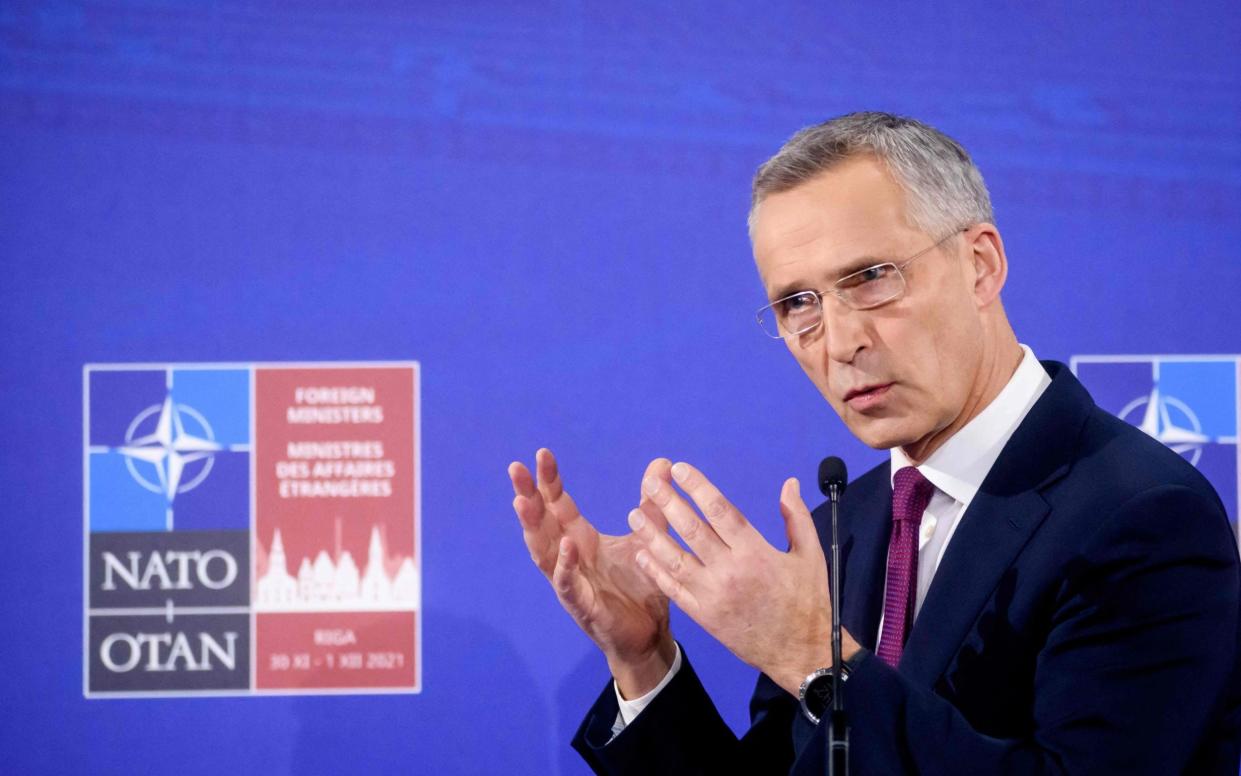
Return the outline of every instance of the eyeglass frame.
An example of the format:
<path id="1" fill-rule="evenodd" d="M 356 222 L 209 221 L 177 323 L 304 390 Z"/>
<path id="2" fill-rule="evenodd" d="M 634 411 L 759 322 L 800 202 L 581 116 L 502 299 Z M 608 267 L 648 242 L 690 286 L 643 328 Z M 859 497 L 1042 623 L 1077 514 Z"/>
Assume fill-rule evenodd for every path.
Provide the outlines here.
<path id="1" fill-rule="evenodd" d="M 851 309 L 861 311 L 875 309 L 891 302 L 903 296 L 908 286 L 904 271 L 908 266 L 918 259 L 938 248 L 951 238 L 968 231 L 974 225 L 967 225 L 954 230 L 926 248 L 898 262 L 886 261 L 865 267 L 840 278 L 832 284 L 832 288 L 825 292 L 814 289 L 806 289 L 794 292 L 771 302 L 756 311 L 756 321 L 765 335 L 773 339 L 784 339 L 808 333 L 823 325 L 824 293 L 830 293 Z M 895 269 L 901 282 L 901 289 L 893 295 L 876 303 L 863 306 L 859 306 L 849 300 L 845 291 L 840 290 L 841 285 L 850 279 L 879 268 L 889 266 Z M 782 328 L 775 307 L 782 303 L 808 293 L 814 297 L 819 307 L 818 321 L 799 331 L 773 335 L 762 322 L 763 314 L 770 310 L 776 322 L 777 329 Z"/>

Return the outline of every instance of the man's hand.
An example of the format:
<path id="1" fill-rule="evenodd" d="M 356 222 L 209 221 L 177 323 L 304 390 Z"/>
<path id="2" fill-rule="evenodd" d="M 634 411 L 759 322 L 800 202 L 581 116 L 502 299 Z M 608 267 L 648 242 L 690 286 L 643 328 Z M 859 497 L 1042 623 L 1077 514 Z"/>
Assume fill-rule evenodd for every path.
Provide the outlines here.
<path id="1" fill-rule="evenodd" d="M 743 661 L 763 671 L 785 690 L 796 695 L 803 679 L 814 670 L 830 664 L 831 613 L 826 562 L 810 512 L 802 500 L 798 480 L 789 478 L 781 490 L 780 505 L 791 547 L 787 553 L 772 547 L 733 505 L 696 469 L 679 462 L 669 472 L 706 518 L 705 523 L 661 473 L 647 474 L 642 490 L 693 552 L 687 554 L 666 532 L 662 521 L 650 520 L 650 508 L 630 512 L 630 526 L 645 545 L 636 560 L 663 593 Z M 843 634 L 845 659 L 859 647 L 848 634 Z"/>
<path id="2" fill-rule="evenodd" d="M 555 458 L 548 449 L 536 452 L 537 485 L 526 466 L 514 461 L 508 469 L 515 493 L 513 507 L 523 528 L 523 537 L 534 563 L 550 581 L 563 607 L 604 653 L 622 696 L 632 699 L 652 690 L 669 670 L 676 653 L 669 627 L 668 600 L 653 582 L 637 568 L 635 555 L 644 545 L 634 535 L 612 536 L 600 534 L 582 515 L 561 482 Z M 644 497 L 636 510 L 647 515 L 650 533 L 667 531 L 662 513 Z M 671 462 L 660 458 L 649 465 L 645 477 L 667 478 Z"/>

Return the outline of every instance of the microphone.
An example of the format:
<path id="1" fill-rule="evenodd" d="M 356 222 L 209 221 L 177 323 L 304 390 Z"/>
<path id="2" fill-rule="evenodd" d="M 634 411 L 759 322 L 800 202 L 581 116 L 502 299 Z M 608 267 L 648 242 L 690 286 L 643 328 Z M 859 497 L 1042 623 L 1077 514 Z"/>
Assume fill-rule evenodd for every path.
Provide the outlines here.
<path id="1" fill-rule="evenodd" d="M 847 484 L 847 469 L 843 460 L 835 456 L 830 456 L 821 460 L 818 471 L 818 481 L 819 489 L 825 497 L 832 499 L 843 494 Z"/>
<path id="2" fill-rule="evenodd" d="M 818 471 L 818 482 L 821 492 L 828 498 L 831 505 L 830 594 L 832 610 L 831 633 L 832 665 L 832 704 L 830 718 L 830 725 L 826 739 L 827 750 L 826 755 L 829 774 L 845 776 L 849 773 L 849 734 L 840 685 L 842 662 L 840 566 L 840 548 L 838 534 L 838 502 L 847 484 L 847 469 L 842 459 L 831 455 L 821 461 Z"/>

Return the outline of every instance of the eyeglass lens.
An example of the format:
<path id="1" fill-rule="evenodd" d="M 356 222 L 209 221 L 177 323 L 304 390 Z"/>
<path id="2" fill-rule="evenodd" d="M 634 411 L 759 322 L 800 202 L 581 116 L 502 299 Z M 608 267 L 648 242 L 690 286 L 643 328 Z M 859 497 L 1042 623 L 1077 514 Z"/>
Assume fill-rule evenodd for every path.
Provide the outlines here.
<path id="1" fill-rule="evenodd" d="M 889 263 L 868 268 L 841 279 L 833 288 L 833 292 L 851 308 L 861 310 L 876 307 L 899 296 L 903 292 L 904 284 L 902 274 L 896 266 Z M 802 334 L 816 327 L 822 321 L 822 308 L 820 298 L 815 292 L 807 291 L 782 299 L 760 313 L 760 323 L 768 334 L 774 337 Z"/>

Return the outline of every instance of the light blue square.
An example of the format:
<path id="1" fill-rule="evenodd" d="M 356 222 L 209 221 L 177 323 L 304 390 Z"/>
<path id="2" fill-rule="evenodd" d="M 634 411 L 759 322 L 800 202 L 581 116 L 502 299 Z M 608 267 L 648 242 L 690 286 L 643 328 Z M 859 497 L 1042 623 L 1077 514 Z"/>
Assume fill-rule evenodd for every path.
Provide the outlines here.
<path id="1" fill-rule="evenodd" d="M 1235 361 L 1161 361 L 1159 365 L 1158 387 L 1164 399 L 1173 398 L 1185 404 L 1200 423 L 1202 433 L 1214 439 L 1237 436 L 1237 367 Z"/>
<path id="2" fill-rule="evenodd" d="M 89 472 L 90 479 L 89 498 L 89 531 L 94 532 L 125 531 L 166 531 L 168 502 L 163 494 L 150 491 L 135 481 L 125 464 L 125 457 L 118 452 L 90 453 Z"/>
<path id="3" fill-rule="evenodd" d="M 179 405 L 186 405 L 201 414 L 209 424 L 216 442 L 226 446 L 250 443 L 250 371 L 246 369 L 177 369 L 173 371 L 172 394 L 173 400 Z"/>

